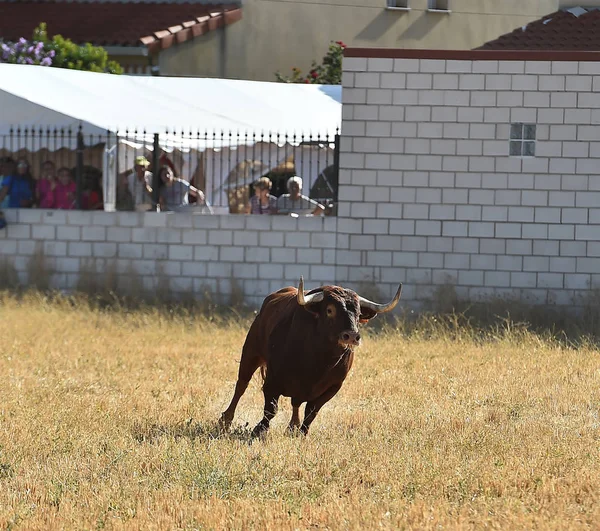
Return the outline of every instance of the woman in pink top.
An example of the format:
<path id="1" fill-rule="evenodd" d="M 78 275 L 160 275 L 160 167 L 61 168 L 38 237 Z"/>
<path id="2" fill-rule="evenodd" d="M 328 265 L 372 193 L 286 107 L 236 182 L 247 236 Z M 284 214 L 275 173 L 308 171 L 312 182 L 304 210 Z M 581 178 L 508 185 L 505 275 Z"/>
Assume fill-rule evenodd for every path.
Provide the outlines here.
<path id="1" fill-rule="evenodd" d="M 70 168 L 63 167 L 58 170 L 58 182 L 54 191 L 55 203 L 55 208 L 60 209 L 74 209 L 75 205 L 75 201 L 76 185 L 72 178 Z"/>
<path id="2" fill-rule="evenodd" d="M 37 182 L 36 189 L 36 201 L 39 208 L 43 208 L 50 209 L 55 208 L 55 201 L 54 192 L 57 184 L 56 175 L 56 171 L 54 163 L 51 161 L 46 161 L 42 166 L 42 170 L 40 178 Z"/>

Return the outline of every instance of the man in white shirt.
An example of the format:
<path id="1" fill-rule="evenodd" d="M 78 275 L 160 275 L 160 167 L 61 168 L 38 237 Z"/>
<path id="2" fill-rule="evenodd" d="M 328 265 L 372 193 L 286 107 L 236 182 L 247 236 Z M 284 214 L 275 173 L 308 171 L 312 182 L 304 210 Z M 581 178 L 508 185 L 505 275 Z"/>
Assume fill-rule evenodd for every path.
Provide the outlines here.
<path id="1" fill-rule="evenodd" d="M 134 171 L 127 176 L 127 184 L 133 200 L 134 209 L 137 211 L 148 211 L 152 209 L 152 190 L 153 174 L 146 170 L 151 163 L 143 156 L 136 156 L 134 164 Z"/>
<path id="2" fill-rule="evenodd" d="M 318 215 L 322 215 L 325 210 L 324 206 L 306 196 L 301 194 L 302 186 L 303 183 L 301 178 L 297 176 L 293 176 L 288 179 L 287 184 L 288 194 L 284 194 L 277 199 L 277 214 Z"/>

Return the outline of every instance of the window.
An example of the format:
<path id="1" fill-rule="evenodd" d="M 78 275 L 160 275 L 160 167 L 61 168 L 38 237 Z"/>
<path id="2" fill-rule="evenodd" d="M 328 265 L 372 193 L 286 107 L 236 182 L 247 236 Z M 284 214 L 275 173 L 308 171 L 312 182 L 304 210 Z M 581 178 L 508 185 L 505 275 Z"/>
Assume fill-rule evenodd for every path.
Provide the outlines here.
<path id="1" fill-rule="evenodd" d="M 387 9 L 408 10 L 410 10 L 409 4 L 409 0 L 386 0 L 387 2 Z"/>
<path id="2" fill-rule="evenodd" d="M 428 10 L 431 11 L 440 11 L 449 12 L 450 10 L 450 0 L 428 0 Z"/>
<path id="3" fill-rule="evenodd" d="M 510 156 L 525 157 L 531 157 L 535 156 L 536 124 L 513 123 L 510 130 L 509 151 Z"/>

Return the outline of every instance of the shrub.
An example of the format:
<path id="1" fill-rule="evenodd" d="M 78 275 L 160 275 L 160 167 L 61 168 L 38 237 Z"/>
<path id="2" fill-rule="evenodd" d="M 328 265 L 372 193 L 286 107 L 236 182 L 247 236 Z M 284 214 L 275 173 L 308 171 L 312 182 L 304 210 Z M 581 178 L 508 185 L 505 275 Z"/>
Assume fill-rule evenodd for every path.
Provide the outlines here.
<path id="1" fill-rule="evenodd" d="M 0 42 L 0 62 L 5 62 L 19 64 L 31 64 L 96 72 L 103 72 L 122 75 L 123 69 L 117 62 L 108 60 L 108 54 L 104 48 L 87 43 L 83 45 L 79 45 L 59 35 L 48 38 L 46 24 L 42 23 L 33 31 L 33 37 L 31 41 L 21 38 L 16 42 Z"/>
<path id="2" fill-rule="evenodd" d="M 29 41 L 21 37 L 17 42 L 4 42 L 0 41 L 0 62 L 16 64 L 25 64 L 47 66 L 52 66 L 53 59 L 56 53 L 54 49 L 50 49 L 44 42 L 35 40 Z"/>
<path id="3" fill-rule="evenodd" d="M 289 83 L 324 84 L 341 84 L 343 50 L 347 47 L 342 41 L 335 41 L 330 44 L 327 54 L 324 56 L 321 65 L 313 60 L 311 68 L 306 76 L 298 67 L 292 68 L 292 76 L 285 76 L 278 72 L 275 73 L 276 80 L 280 82 Z"/>

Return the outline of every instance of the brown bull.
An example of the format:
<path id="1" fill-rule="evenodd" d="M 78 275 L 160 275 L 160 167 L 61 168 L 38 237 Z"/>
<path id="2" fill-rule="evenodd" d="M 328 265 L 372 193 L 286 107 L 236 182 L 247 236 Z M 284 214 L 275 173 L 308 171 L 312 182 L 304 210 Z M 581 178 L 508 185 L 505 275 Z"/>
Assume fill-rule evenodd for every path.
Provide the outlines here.
<path id="1" fill-rule="evenodd" d="M 263 392 L 265 400 L 264 417 L 253 430 L 252 435 L 259 436 L 269 428 L 270 421 L 276 413 L 280 396 L 291 397 L 293 411 L 289 429 L 294 430 L 299 428 L 305 435 L 322 406 L 338 392 L 352 365 L 355 347 L 360 344 L 359 323 L 364 323 L 381 313 L 391 311 L 397 304 L 401 294 L 401 283 L 393 300 L 387 304 L 377 304 L 357 295 L 354 291 L 336 286 L 326 286 L 315 289 L 305 294 L 301 277 L 298 289 L 291 287 L 284 288 L 267 296 L 247 335 L 243 348 L 235 391 L 231 403 L 220 419 L 222 428 L 228 429 L 233 419 L 236 407 L 256 369 L 261 366 L 264 376 Z M 299 406 L 306 401 L 304 420 L 300 425 Z"/>

